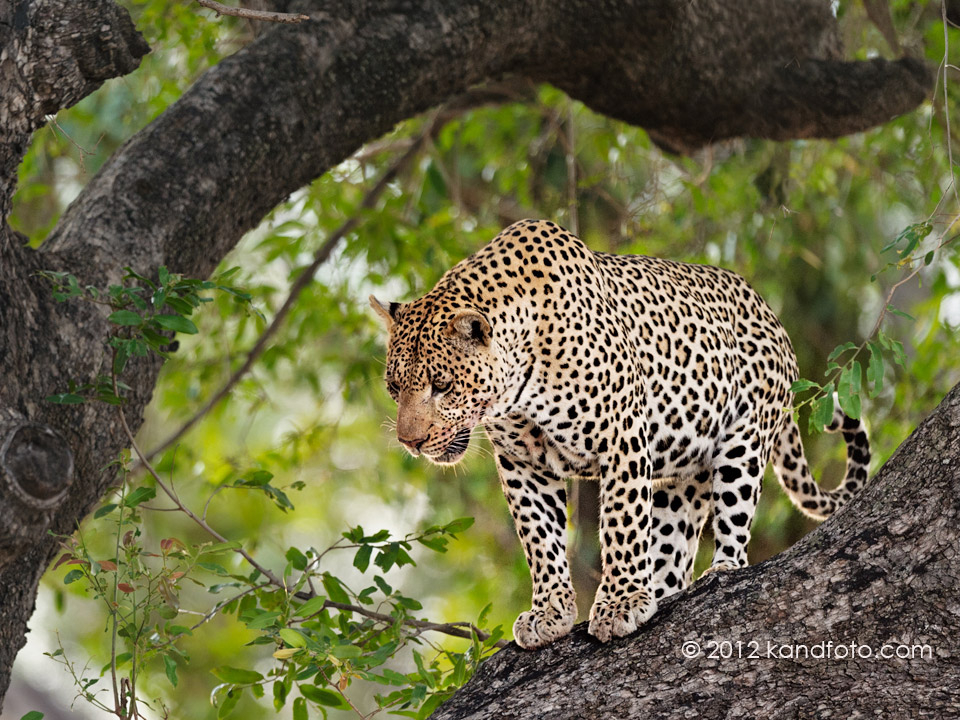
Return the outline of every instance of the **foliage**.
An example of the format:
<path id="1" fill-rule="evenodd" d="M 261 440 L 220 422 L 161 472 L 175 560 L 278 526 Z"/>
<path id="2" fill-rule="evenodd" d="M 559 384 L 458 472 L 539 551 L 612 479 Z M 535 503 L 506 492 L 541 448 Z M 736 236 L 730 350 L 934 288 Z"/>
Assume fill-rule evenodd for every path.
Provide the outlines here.
<path id="1" fill-rule="evenodd" d="M 834 141 L 737 141 L 683 159 L 660 153 L 642 131 L 594 114 L 550 87 L 538 87 L 535 101 L 474 109 L 430 133 L 414 165 L 399 175 L 371 211 L 358 209 L 365 191 L 429 125 L 423 118 L 409 121 L 297 193 L 245 237 L 224 264 L 261 314 L 238 310 L 235 295 L 218 291 L 184 315 L 199 332 L 179 335 L 175 353 L 154 318 L 176 308 L 122 306 L 140 316 L 140 325 L 114 325 L 119 343 L 135 341 L 140 328 L 162 334 L 168 358 L 138 442 L 149 449 L 191 418 L 240 366 L 318 247 L 349 217 L 361 214 L 359 229 L 347 235 L 300 296 L 269 346 L 233 391 L 174 447 L 156 458 L 156 469 L 186 508 L 205 508 L 198 516 L 293 588 L 305 574 L 329 602 L 334 599 L 323 578 L 335 577 L 357 608 L 364 592 L 388 614 L 411 619 L 411 600 L 438 622 L 484 616 L 484 624 L 508 626 L 529 601 L 527 570 L 482 440 L 453 475 L 406 457 L 382 423 L 394 410 L 381 382 L 383 337 L 366 309 L 366 294 L 404 301 L 427 291 L 447 268 L 488 241 L 505 224 L 524 217 L 549 217 L 577 232 L 592 248 L 719 264 L 745 276 L 780 316 L 796 348 L 801 370 L 799 413 L 813 427 L 822 426 L 834 390 L 846 411 L 868 419 L 877 463 L 885 459 L 960 377 L 960 269 L 953 239 L 958 203 L 949 148 L 958 124 L 952 73 L 933 104 L 872 131 Z M 151 637 L 173 639 L 166 624 L 191 627 L 211 609 L 205 585 L 241 583 L 216 594 L 226 600 L 264 580 L 235 549 L 202 555 L 212 536 L 182 512 L 164 493 L 131 509 L 120 499 L 159 484 L 124 460 L 127 471 L 103 516 L 87 521 L 68 552 L 81 563 L 50 570 L 43 592 L 52 605 L 43 622 L 60 629 L 65 657 L 94 657 L 92 680 L 111 657 L 109 628 L 152 606 L 150 634 L 118 637 L 123 652 L 140 653 L 136 687 L 175 717 L 215 717 L 226 707 L 249 719 L 273 716 L 273 689 L 281 682 L 285 711 L 301 718 L 305 709 L 333 696 L 294 692 L 295 683 L 338 694 L 345 668 L 350 698 L 363 714 L 376 710 L 375 693 L 424 692 L 423 703 L 461 681 L 480 657 L 470 641 L 446 637 L 442 650 L 419 656 L 431 685 L 409 647 L 425 640 L 407 625 L 369 626 L 372 619 L 327 608 L 309 621 L 296 613 L 305 601 L 270 584 L 219 609 L 204 627 L 177 635 L 166 655 L 176 666 L 177 687 Z M 38 133 L 22 169 L 13 223 L 38 246 L 85 181 L 125 139 L 177 98 L 196 75 L 252 38 L 251 26 L 163 0 L 130 3 L 155 51 L 137 73 L 109 84 Z M 960 32 L 941 23 L 939 4 L 891 2 L 901 43 L 956 66 Z M 776 489 L 764 494 L 753 528 L 752 562 L 779 552 L 812 527 Z M 384 542 L 417 544 L 412 528 L 443 526 L 460 515 L 477 518 L 471 531 L 417 565 L 377 566 Z M 574 575 L 584 611 L 597 578 L 589 512 L 572 513 Z M 849 51 L 859 57 L 891 54 L 859 3 L 841 2 L 839 12 Z M 809 435 L 804 446 L 819 477 L 838 477 L 845 454 L 835 438 Z M 332 652 L 369 637 L 371 653 L 403 637 L 408 645 L 375 670 Z M 75 396 L 108 399 L 113 383 L 78 377 Z M 375 540 L 342 538 L 343 527 L 386 527 L 391 539 Z M 140 528 L 130 549 L 116 543 L 121 521 Z M 161 618 L 172 607 L 159 589 L 164 576 L 178 598 L 177 618 Z M 138 591 L 119 595 L 123 609 L 107 607 L 112 585 L 124 582 Z M 360 672 L 398 681 L 387 669 L 407 679 L 386 692 Z M 254 693 L 268 680 L 275 683 L 258 703 Z M 215 706 L 199 702 L 219 686 Z M 200 566 L 200 562 L 222 566 L 225 576 Z M 412 552 L 400 543 L 386 555 Z M 177 538 L 164 557 L 163 539 Z"/>
<path id="2" fill-rule="evenodd" d="M 97 674 L 88 673 L 89 665 L 78 671 L 62 647 L 47 655 L 67 667 L 82 697 L 92 705 L 123 720 L 141 717 L 143 706 L 165 715 L 164 702 L 145 700 L 136 683 L 143 669 L 160 659 L 166 678 L 175 689 L 179 682 L 178 665 L 190 659 L 177 643 L 217 616 L 234 615 L 248 629 L 260 634 L 247 644 L 273 646 L 276 665 L 267 673 L 224 665 L 211 671 L 222 682 L 210 692 L 219 719 L 232 714 L 246 689 L 258 700 L 271 683 L 275 710 L 280 710 L 294 690 L 294 716 L 307 717 L 310 706 L 326 717 L 327 708 L 358 711 L 346 691 L 354 679 L 390 686 L 389 694 L 375 696 L 378 709 L 391 708 L 398 716 L 425 717 L 470 677 L 503 634 L 499 627 L 489 634 L 468 623 L 445 625 L 411 618 L 409 613 L 423 609 L 422 603 L 393 589 L 380 574 L 374 574 L 370 585 L 356 593 L 320 562 L 332 551 L 354 550 L 353 567 L 365 574 L 372 564 L 383 573 L 415 563 L 410 553 L 416 543 L 435 552 L 446 553 L 448 540 L 472 526 L 473 518 L 463 518 L 394 540 L 386 529 L 368 536 L 359 524 L 324 550 L 288 548 L 283 573 L 275 573 L 256 562 L 236 541 L 229 541 L 205 521 L 211 499 L 223 489 L 260 491 L 283 512 L 295 510 L 286 491 L 271 484 L 273 474 L 260 468 L 226 480 L 211 493 L 200 517 L 183 504 L 171 484 L 166 484 L 142 453 L 129 430 L 122 408 L 118 408 L 120 422 L 156 486 L 128 484 L 130 466 L 126 456 L 117 461 L 122 480 L 118 492 L 93 514 L 93 530 L 110 529 L 113 554 L 105 559 L 90 548 L 83 531 L 62 540 L 66 551 L 53 567 L 72 566 L 63 579 L 64 586 L 83 581 L 87 594 L 103 603 L 111 636 L 110 659 Z M 221 282 L 237 271 L 237 267 L 206 281 L 184 278 L 160 267 L 156 282 L 128 269 L 122 285 L 111 285 L 104 293 L 94 286 L 80 287 L 75 275 L 45 271 L 58 301 L 83 300 L 108 306 L 108 320 L 116 329 L 107 342 L 113 357 L 110 375 L 46 398 L 53 403 L 80 404 L 90 399 L 121 407 L 126 402 L 122 391 L 129 388 L 119 379 L 130 359 L 154 353 L 167 358 L 168 332 L 196 335 L 199 331 L 189 318 L 208 298 L 198 293 L 217 289 L 246 304 L 251 295 Z M 139 510 L 156 497 L 158 488 L 213 540 L 189 545 L 176 537 L 163 538 L 154 549 L 145 547 Z M 472 644 L 462 653 L 436 648 L 435 656 L 426 660 L 413 649 L 416 671 L 406 675 L 382 666 L 410 643 L 421 645 L 424 631 L 439 631 L 468 638 Z M 212 605 L 192 627 L 181 624 L 180 592 L 187 581 L 216 595 L 227 589 L 231 596 Z M 236 552 L 253 568 L 249 573 L 227 570 L 223 555 Z M 112 705 L 102 698 L 97 686 L 109 670 Z M 300 491 L 305 484 L 297 480 L 290 487 Z"/>

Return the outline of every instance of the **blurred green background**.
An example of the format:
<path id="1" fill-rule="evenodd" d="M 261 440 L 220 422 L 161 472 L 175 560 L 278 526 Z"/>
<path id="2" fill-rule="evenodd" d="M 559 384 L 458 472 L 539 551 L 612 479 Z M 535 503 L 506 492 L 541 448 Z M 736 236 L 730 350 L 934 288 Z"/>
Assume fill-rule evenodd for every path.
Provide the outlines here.
<path id="1" fill-rule="evenodd" d="M 336 251 L 301 297 L 270 347 L 229 397 L 159 462 L 187 503 L 199 510 L 216 487 L 253 467 L 270 471 L 277 486 L 305 485 L 288 493 L 297 510 L 283 513 L 259 493 L 220 492 L 210 505 L 209 520 L 224 536 L 238 540 L 265 565 L 282 568 L 287 547 L 324 549 L 354 524 L 403 534 L 468 515 L 477 521 L 446 554 L 418 553 L 418 566 L 392 570 L 386 578 L 425 606 L 420 615 L 438 621 L 472 620 L 492 601 L 488 624 L 508 627 L 529 602 L 529 577 L 485 440 L 478 440 L 463 465 L 445 471 L 409 457 L 398 445 L 389 422 L 396 412 L 381 382 L 385 337 L 365 298 L 373 291 L 384 300 L 409 300 L 427 292 L 446 269 L 490 240 L 504 225 L 527 216 L 551 219 L 578 233 L 593 249 L 720 265 L 742 274 L 775 309 L 793 340 L 803 376 L 820 380 L 833 347 L 869 334 L 890 287 L 905 275 L 881 249 L 909 225 L 931 219 L 938 227 L 919 254 L 920 258 L 960 211 L 951 183 L 945 116 L 960 123 L 940 81 L 933 103 L 875 130 L 836 141 L 735 141 L 684 159 L 660 153 L 642 131 L 595 114 L 550 87 L 532 88 L 530 101 L 472 110 L 443 126 Z M 13 224 L 38 247 L 74 196 L 119 146 L 175 100 L 201 72 L 254 39 L 252 25 L 170 0 L 125 2 L 154 50 L 137 72 L 112 82 L 38 131 L 22 168 Z M 248 290 L 267 320 L 280 308 L 288 288 L 327 236 L 356 211 L 363 194 L 423 129 L 425 120 L 414 118 L 292 196 L 243 239 L 220 268 L 241 267 L 231 282 Z M 907 346 L 907 368 L 890 369 L 883 393 L 863 405 L 878 467 L 960 378 L 960 273 L 955 246 L 947 245 L 893 303 L 917 319 L 887 318 L 884 330 Z M 191 416 L 231 376 L 266 325 L 226 296 L 218 296 L 197 319 L 200 335 L 180 338 L 180 347 L 165 367 L 138 439 L 150 449 Z M 77 584 L 63 586 L 64 567 L 46 573 L 28 647 L 18 659 L 19 688 L 57 683 L 62 668 L 40 654 L 62 645 L 74 659 L 98 669 L 110 656 L 104 613 Z M 269 649 L 244 645 L 256 635 L 229 618 L 220 618 L 182 643 L 190 658 L 174 691 L 157 662 L 143 679 L 146 694 L 163 698 L 171 717 L 217 717 L 209 701 L 215 666 L 270 668 Z M 815 526 L 792 507 L 769 473 L 749 549 L 754 564 L 784 550 Z M 960 48 L 960 32 L 942 27 L 939 3 L 891 2 L 899 40 L 937 64 Z M 598 576 L 591 489 L 574 492 L 572 559 L 584 619 Z M 858 3 L 840 2 L 839 13 L 849 54 L 862 59 L 892 53 Z M 828 486 L 841 475 L 845 453 L 839 437 L 805 437 L 806 456 Z M 146 511 L 142 533 L 148 538 L 203 539 L 184 517 L 171 513 Z M 199 587 L 183 593 L 182 607 L 204 612 L 218 599 Z M 236 716 L 250 718 L 276 716 L 272 707 L 247 696 Z M 88 520 L 83 530 L 88 543 L 111 543 L 110 529 Z M 349 583 L 356 573 L 347 557 L 333 555 L 329 569 Z M 73 694 L 60 688 L 54 695 L 69 703 Z"/>

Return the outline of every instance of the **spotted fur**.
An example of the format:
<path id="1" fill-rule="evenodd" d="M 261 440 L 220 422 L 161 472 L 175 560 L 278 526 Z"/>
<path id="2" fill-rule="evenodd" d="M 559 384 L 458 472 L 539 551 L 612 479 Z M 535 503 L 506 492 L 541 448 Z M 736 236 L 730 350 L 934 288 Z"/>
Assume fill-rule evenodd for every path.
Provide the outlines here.
<path id="1" fill-rule="evenodd" d="M 523 221 L 510 226 L 484 248 L 448 271 L 430 293 L 408 304 L 371 302 L 390 328 L 385 381 L 398 404 L 397 438 L 413 453 L 439 463 L 454 464 L 465 454 L 471 428 L 482 423 L 494 448 L 502 486 L 530 567 L 533 587 L 532 608 L 517 618 L 513 636 L 523 648 L 536 648 L 568 633 L 577 617 L 575 595 L 566 558 L 566 478 L 600 481 L 602 577 L 590 614 L 589 632 L 602 641 L 632 633 L 656 612 L 657 600 L 688 586 L 700 534 L 712 514 L 715 546 L 711 571 L 743 567 L 764 468 L 770 460 L 790 499 L 811 517 L 826 518 L 866 482 L 870 447 L 862 424 L 837 411 L 831 429 L 842 432 L 848 446 L 847 475 L 837 491 L 822 491 L 810 474 L 789 408 L 798 368 L 789 339 L 773 312 L 742 278 L 727 270 L 639 256 L 621 256 L 592 252 L 581 241 L 550 221 Z"/>

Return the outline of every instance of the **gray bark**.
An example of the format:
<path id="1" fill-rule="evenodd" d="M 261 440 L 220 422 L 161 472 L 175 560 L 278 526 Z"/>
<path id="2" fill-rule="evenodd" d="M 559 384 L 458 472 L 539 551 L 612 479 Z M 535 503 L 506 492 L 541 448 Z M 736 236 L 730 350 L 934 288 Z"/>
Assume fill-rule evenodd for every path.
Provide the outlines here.
<path id="1" fill-rule="evenodd" d="M 851 718 L 954 718 L 960 716 L 960 655 L 957 651 L 960 619 L 960 390 L 958 386 L 903 444 L 862 493 L 788 551 L 755 566 L 708 577 L 661 604 L 657 615 L 634 636 L 602 646 L 586 633 L 586 624 L 542 651 L 526 652 L 512 644 L 483 665 L 475 677 L 431 717 L 441 720 L 536 718 Z M 853 657 L 821 659 L 799 655 L 829 641 L 879 649 L 886 643 L 929 646 L 912 658 L 867 659 L 858 646 Z M 687 659 L 682 652 L 687 642 L 698 642 L 704 653 Z M 783 646 L 806 646 L 806 651 L 783 650 Z"/>
<path id="2" fill-rule="evenodd" d="M 876 125 L 919 105 L 931 84 L 930 72 L 917 60 L 843 62 L 827 0 L 767 0 L 746 4 L 731 0 L 625 0 L 613 4 L 571 0 L 506 1 L 300 0 L 274 2 L 278 9 L 306 11 L 313 21 L 266 30 L 248 47 L 205 73 L 183 98 L 120 149 L 93 178 L 40 251 L 30 251 L 6 224 L 17 171 L 30 136 L 48 114 L 77 102 L 108 78 L 132 71 L 148 49 L 123 10 L 108 0 L 0 0 L 0 347 L 0 699 L 5 692 L 13 659 L 22 645 L 40 574 L 57 550 L 52 533 L 71 533 L 113 480 L 100 469 L 127 444 L 114 411 L 103 406 L 62 407 L 43 402 L 44 396 L 65 389 L 68 379 L 90 380 L 109 362 L 103 345 L 109 329 L 102 311 L 82 304 L 55 304 L 37 269 L 70 270 L 83 282 L 102 286 L 119 278 L 124 265 L 150 275 L 160 264 L 192 276 L 205 276 L 247 230 L 288 195 L 399 122 L 480 83 L 514 75 L 553 83 L 597 110 L 645 127 L 662 146 L 685 152 L 725 137 L 834 137 Z M 133 388 L 127 414 L 136 429 L 157 377 L 156 361 L 132 363 L 123 379 Z"/>

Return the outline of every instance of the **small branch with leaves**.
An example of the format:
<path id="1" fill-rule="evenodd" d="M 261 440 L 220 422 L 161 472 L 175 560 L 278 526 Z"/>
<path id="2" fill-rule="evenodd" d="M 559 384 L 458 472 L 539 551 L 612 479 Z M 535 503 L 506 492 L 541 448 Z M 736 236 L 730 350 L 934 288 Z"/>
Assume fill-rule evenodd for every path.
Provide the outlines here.
<path id="1" fill-rule="evenodd" d="M 891 242 L 882 249 L 882 253 L 896 249 L 898 258 L 883 269 L 910 267 L 910 271 L 890 288 L 870 333 L 861 343 L 847 342 L 835 348 L 827 359 L 826 380 L 823 384 L 804 378 L 798 379 L 791 387 L 791 392 L 797 394 L 814 389 L 813 394 L 792 408 L 794 412 L 806 405 L 811 405 L 812 410 L 808 419 L 808 426 L 811 431 L 819 431 L 831 422 L 834 410 L 833 394 L 835 389 L 841 409 L 851 418 L 860 419 L 862 403 L 861 398 L 865 387 L 869 388 L 869 398 L 876 398 L 883 389 L 885 370 L 885 354 L 892 355 L 894 362 L 901 367 L 906 367 L 906 356 L 902 342 L 888 336 L 882 329 L 883 322 L 889 314 L 913 320 L 911 316 L 893 306 L 892 302 L 897 291 L 933 262 L 937 253 L 960 235 L 946 236 L 960 219 L 960 214 L 951 217 L 937 238 L 934 247 L 918 252 L 923 242 L 935 229 L 930 219 L 907 227 Z M 866 386 L 863 381 L 864 367 L 861 358 L 868 350 L 870 355 L 866 363 Z"/>

